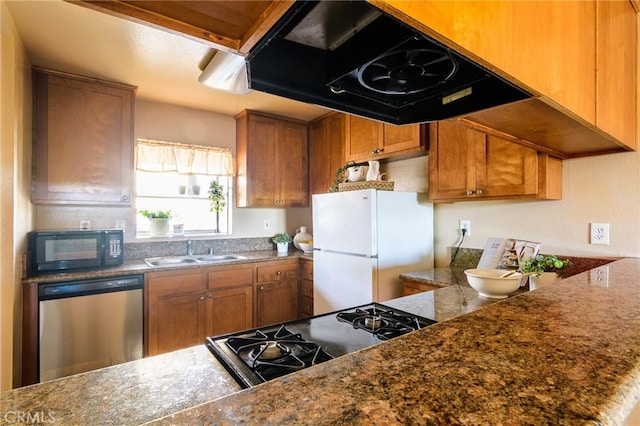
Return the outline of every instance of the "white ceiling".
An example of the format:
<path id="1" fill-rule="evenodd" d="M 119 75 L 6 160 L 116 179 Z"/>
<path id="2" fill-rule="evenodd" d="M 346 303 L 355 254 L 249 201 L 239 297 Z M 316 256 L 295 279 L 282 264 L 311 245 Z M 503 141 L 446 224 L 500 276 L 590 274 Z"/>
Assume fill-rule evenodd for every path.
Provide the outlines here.
<path id="1" fill-rule="evenodd" d="M 32 65 L 137 86 L 137 98 L 205 110 L 232 116 L 245 109 L 257 110 L 309 121 L 327 112 L 324 108 L 254 91 L 245 95 L 235 95 L 206 87 L 198 82 L 199 76 L 213 54 L 214 50 L 205 44 L 140 24 L 135 23 L 60 0 L 31 1 L 25 0 L 7 0 L 6 3 Z"/>

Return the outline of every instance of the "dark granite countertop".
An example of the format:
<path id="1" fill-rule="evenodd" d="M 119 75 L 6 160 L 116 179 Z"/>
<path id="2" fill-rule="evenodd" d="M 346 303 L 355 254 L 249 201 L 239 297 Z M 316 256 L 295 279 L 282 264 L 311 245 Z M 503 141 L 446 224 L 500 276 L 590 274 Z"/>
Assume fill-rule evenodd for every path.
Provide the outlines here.
<path id="1" fill-rule="evenodd" d="M 274 250 L 261 250 L 257 251 L 235 252 L 233 254 L 245 257 L 247 259 L 233 260 L 224 260 L 211 263 L 203 263 L 197 264 L 191 263 L 181 264 L 174 264 L 152 267 L 145 263 L 143 259 L 127 260 L 121 265 L 113 267 L 64 273 L 33 276 L 24 278 L 22 283 L 46 283 L 107 277 L 181 269 L 208 268 L 225 265 L 253 263 L 258 262 L 304 258 L 313 259 L 313 255 L 298 251 L 290 251 L 286 254 L 281 254 Z"/>
<path id="2" fill-rule="evenodd" d="M 0 399 L 0 413 L 9 410 L 51 410 L 62 423 L 110 423 L 133 424 L 149 421 L 154 424 L 328 424 L 621 424 L 640 398 L 640 259 L 624 259 L 607 264 L 607 282 L 586 272 L 531 292 L 521 289 L 515 295 L 503 300 L 483 299 L 463 281 L 440 289 L 384 302 L 397 308 L 437 319 L 439 324 L 240 392 L 204 346 L 103 369 L 3 393 Z M 170 371 L 165 375 L 156 363 L 165 364 Z M 211 376 L 201 378 L 199 370 L 206 370 Z M 192 365 L 193 372 L 184 372 L 184 365 Z M 155 375 L 160 375 L 160 382 L 153 385 Z M 106 397 L 107 403 L 95 403 Z M 199 353 L 197 361 L 190 354 Z"/>

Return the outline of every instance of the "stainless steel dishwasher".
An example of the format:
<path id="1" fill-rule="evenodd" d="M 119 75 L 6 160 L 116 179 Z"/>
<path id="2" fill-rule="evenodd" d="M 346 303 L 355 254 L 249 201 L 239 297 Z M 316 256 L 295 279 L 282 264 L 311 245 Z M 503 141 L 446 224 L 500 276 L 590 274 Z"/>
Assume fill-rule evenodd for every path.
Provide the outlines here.
<path id="1" fill-rule="evenodd" d="M 143 348 L 143 274 L 104 279 L 96 279 L 59 283 L 43 284 L 39 286 L 39 377 L 40 382 L 142 358 Z"/>

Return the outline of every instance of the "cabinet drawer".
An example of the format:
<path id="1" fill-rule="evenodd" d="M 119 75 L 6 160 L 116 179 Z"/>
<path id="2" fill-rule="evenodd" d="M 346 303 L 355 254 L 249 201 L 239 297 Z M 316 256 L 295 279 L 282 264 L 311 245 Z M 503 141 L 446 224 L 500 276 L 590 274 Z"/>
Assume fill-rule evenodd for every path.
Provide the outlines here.
<path id="1" fill-rule="evenodd" d="M 259 266 L 257 269 L 257 282 L 260 283 L 284 280 L 289 279 L 297 279 L 298 263 L 287 263 L 283 262 L 279 264 L 274 264 L 267 266 Z"/>
<path id="2" fill-rule="evenodd" d="M 208 288 L 212 289 L 237 286 L 251 284 L 253 283 L 253 267 L 249 267 L 241 268 L 235 267 L 233 268 L 217 270 L 208 272 Z"/>
<path id="3" fill-rule="evenodd" d="M 301 277 L 302 279 L 306 279 L 313 280 L 313 262 L 309 261 L 303 261 L 301 265 Z"/>
<path id="4" fill-rule="evenodd" d="M 312 316 L 313 314 L 313 298 L 305 296 L 303 296 L 301 300 L 302 306 L 302 311 L 303 315 Z"/>
<path id="5" fill-rule="evenodd" d="M 199 272 L 195 273 L 183 273 L 172 272 L 165 274 L 147 274 L 145 278 L 148 293 L 154 296 L 171 295 L 195 292 L 200 291 L 204 289 L 203 274 Z"/>
<path id="6" fill-rule="evenodd" d="M 302 279 L 301 290 L 301 294 L 304 296 L 313 297 L 313 281 L 308 280 L 304 279 L 303 281 Z"/>

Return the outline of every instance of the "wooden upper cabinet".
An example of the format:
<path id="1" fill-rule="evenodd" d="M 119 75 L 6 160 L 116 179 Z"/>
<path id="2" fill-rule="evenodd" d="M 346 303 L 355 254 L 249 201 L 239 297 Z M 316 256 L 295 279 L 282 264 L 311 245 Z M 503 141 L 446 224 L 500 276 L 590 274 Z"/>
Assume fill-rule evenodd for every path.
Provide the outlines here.
<path id="1" fill-rule="evenodd" d="M 308 133 L 306 123 L 266 114 L 249 111 L 244 111 L 236 116 L 237 130 L 237 152 L 238 174 L 237 179 L 238 207 L 299 207 L 308 205 Z"/>
<path id="2" fill-rule="evenodd" d="M 332 113 L 313 122 L 309 126 L 309 193 L 310 195 L 328 192 L 334 180 L 336 171 L 343 166 L 345 162 L 344 155 L 344 150 L 346 115 L 339 113 Z"/>
<path id="3" fill-rule="evenodd" d="M 69 0 L 70 2 L 138 23 L 144 23 L 155 28 L 160 28 L 174 34 L 180 34 L 197 39 L 219 50 L 232 50 L 246 55 L 251 49 L 292 5 L 293 1 L 240 1 L 218 0 L 196 1 L 145 1 Z"/>
<path id="4" fill-rule="evenodd" d="M 37 68 L 33 69 L 33 163 L 32 202 L 47 204 L 92 204 L 129 205 L 131 201 L 131 186 L 133 170 L 133 119 L 135 87 L 126 85 L 101 81 Z"/>
<path id="5" fill-rule="evenodd" d="M 396 126 L 348 114 L 346 124 L 345 161 L 353 161 L 358 162 L 381 159 L 424 151 L 425 147 L 425 142 L 421 135 L 420 124 Z"/>
<path id="6" fill-rule="evenodd" d="M 489 199 L 531 198 L 557 199 L 561 198 L 561 184 L 562 172 L 561 161 L 514 143 L 449 122 L 445 121 L 430 125 L 431 129 L 429 160 L 429 189 L 430 199 L 435 202 Z"/>
<path id="7" fill-rule="evenodd" d="M 573 111 L 591 123 L 595 123 L 595 96 L 596 42 L 595 19 L 596 7 L 594 1 L 469 1 L 389 1 L 393 6 L 426 26 L 423 30 L 441 39 L 447 39 L 467 52 L 472 58 L 478 58 L 511 79 Z"/>
<path id="8" fill-rule="evenodd" d="M 597 61 L 596 124 L 605 131 L 634 149 L 637 149 L 637 105 L 636 101 L 637 89 L 638 18 L 632 4 L 627 1 L 598 1 L 596 5 L 598 37 L 597 44 Z"/>

